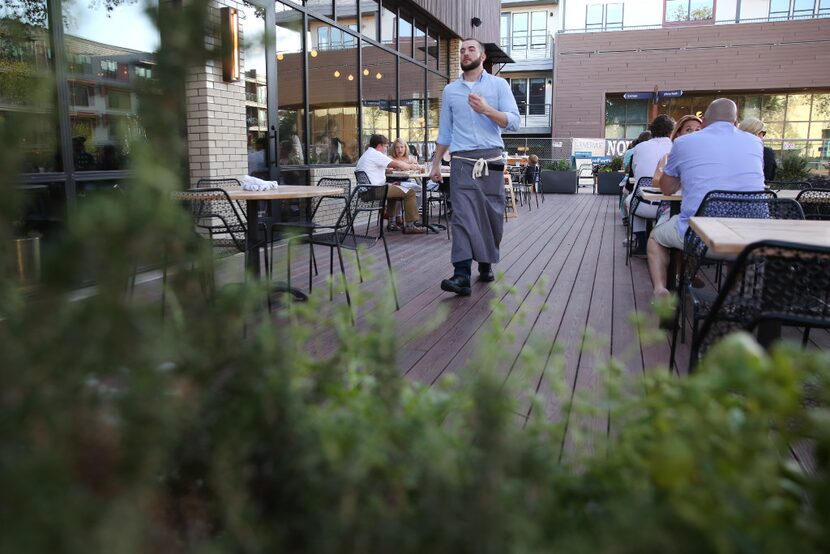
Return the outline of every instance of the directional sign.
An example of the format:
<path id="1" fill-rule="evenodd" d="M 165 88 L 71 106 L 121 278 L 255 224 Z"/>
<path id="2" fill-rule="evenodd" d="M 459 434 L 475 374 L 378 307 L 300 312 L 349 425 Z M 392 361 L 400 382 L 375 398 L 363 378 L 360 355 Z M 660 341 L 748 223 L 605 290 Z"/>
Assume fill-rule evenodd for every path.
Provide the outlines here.
<path id="1" fill-rule="evenodd" d="M 627 100 L 652 100 L 654 92 L 627 92 L 623 94 L 623 98 Z"/>
<path id="2" fill-rule="evenodd" d="M 675 98 L 680 97 L 684 94 L 682 90 L 671 90 L 669 91 L 658 91 L 658 98 Z"/>

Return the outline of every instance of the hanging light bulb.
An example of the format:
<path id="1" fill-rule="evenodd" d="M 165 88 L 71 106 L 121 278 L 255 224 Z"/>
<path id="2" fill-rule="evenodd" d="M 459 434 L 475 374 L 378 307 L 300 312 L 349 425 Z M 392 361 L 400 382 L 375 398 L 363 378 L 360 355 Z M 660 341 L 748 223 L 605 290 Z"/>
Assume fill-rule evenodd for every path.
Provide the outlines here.
<path id="1" fill-rule="evenodd" d="M 340 74 L 339 70 L 335 70 L 334 72 L 334 76 L 335 78 L 339 78 L 341 76 L 341 72 Z"/>
<path id="2" fill-rule="evenodd" d="M 349 74 L 347 78 L 348 78 L 349 81 L 353 81 L 354 80 L 354 76 L 351 74 Z"/>
<path id="3" fill-rule="evenodd" d="M 282 61 L 284 59 L 284 55 L 282 53 L 278 53 L 276 57 L 278 61 Z"/>
<path id="4" fill-rule="evenodd" d="M 317 57 L 318 53 L 316 49 L 312 49 L 310 52 L 311 57 Z"/>
<path id="5" fill-rule="evenodd" d="M 368 76 L 370 72 L 368 68 L 364 68 L 363 73 L 364 76 Z"/>
<path id="6" fill-rule="evenodd" d="M 382 74 L 381 72 L 377 72 L 375 76 L 378 80 L 382 79 Z"/>

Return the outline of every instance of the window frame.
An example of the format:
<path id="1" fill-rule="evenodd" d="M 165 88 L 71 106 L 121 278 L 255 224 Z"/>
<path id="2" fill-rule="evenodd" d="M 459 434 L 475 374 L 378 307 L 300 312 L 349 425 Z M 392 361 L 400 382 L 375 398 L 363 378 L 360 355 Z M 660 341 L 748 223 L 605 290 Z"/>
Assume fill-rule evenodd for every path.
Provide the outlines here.
<path id="1" fill-rule="evenodd" d="M 585 7 L 585 24 L 584 28 L 586 32 L 607 31 L 624 30 L 625 3 L 620 0 L 616 1 L 588 4 Z M 620 11 L 621 17 L 618 23 L 610 24 L 608 20 L 608 7 L 612 5 L 620 7 Z M 601 18 L 599 23 L 588 23 L 589 10 L 593 7 L 601 7 Z"/>
<path id="2" fill-rule="evenodd" d="M 826 6 L 822 7 L 822 0 L 812 0 L 812 7 L 809 9 L 802 9 L 796 10 L 796 0 L 788 0 L 788 4 L 787 11 L 772 11 L 773 6 L 771 1 L 768 10 L 768 19 L 775 21 L 801 19 L 806 19 L 818 17 L 822 15 L 830 15 L 830 1 Z"/>
<path id="3" fill-rule="evenodd" d="M 683 21 L 671 21 L 667 20 L 668 11 L 667 4 L 669 0 L 663 0 L 663 27 L 682 26 L 705 25 L 715 24 L 717 11 L 717 4 L 718 0 L 710 0 L 712 3 L 712 17 L 705 19 L 690 19 Z M 690 13 L 692 0 L 685 0 L 687 7 L 687 13 Z"/>

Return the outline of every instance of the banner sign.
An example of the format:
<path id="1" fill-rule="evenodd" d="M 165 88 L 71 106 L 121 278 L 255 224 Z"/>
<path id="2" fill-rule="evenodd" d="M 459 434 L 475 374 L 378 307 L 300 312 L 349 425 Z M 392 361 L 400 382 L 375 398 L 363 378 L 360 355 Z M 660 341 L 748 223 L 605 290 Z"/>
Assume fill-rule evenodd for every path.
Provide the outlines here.
<path id="1" fill-rule="evenodd" d="M 608 156 L 623 156 L 629 145 L 633 141 L 630 139 L 605 139 L 605 154 Z"/>
<path id="2" fill-rule="evenodd" d="M 590 156 L 601 156 L 605 155 L 605 139 L 599 138 L 574 138 L 572 141 L 572 146 L 571 151 L 573 156 L 579 153 L 586 153 Z"/>

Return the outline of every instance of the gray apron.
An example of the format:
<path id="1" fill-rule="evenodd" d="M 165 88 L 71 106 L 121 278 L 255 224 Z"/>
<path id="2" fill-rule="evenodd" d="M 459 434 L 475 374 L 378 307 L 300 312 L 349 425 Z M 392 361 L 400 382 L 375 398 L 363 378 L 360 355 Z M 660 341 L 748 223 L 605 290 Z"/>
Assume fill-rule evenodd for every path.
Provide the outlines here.
<path id="1" fill-rule="evenodd" d="M 450 171 L 450 195 L 453 213 L 451 222 L 452 238 L 451 263 L 472 259 L 478 262 L 495 263 L 499 261 L 499 247 L 503 233 L 504 211 L 504 179 L 503 172 L 498 170 L 489 170 L 489 175 L 483 175 L 477 179 L 471 178 L 475 161 L 459 160 L 458 156 L 475 160 L 479 158 L 490 159 L 500 157 L 503 151 L 498 148 L 485 149 L 453 153 Z"/>

